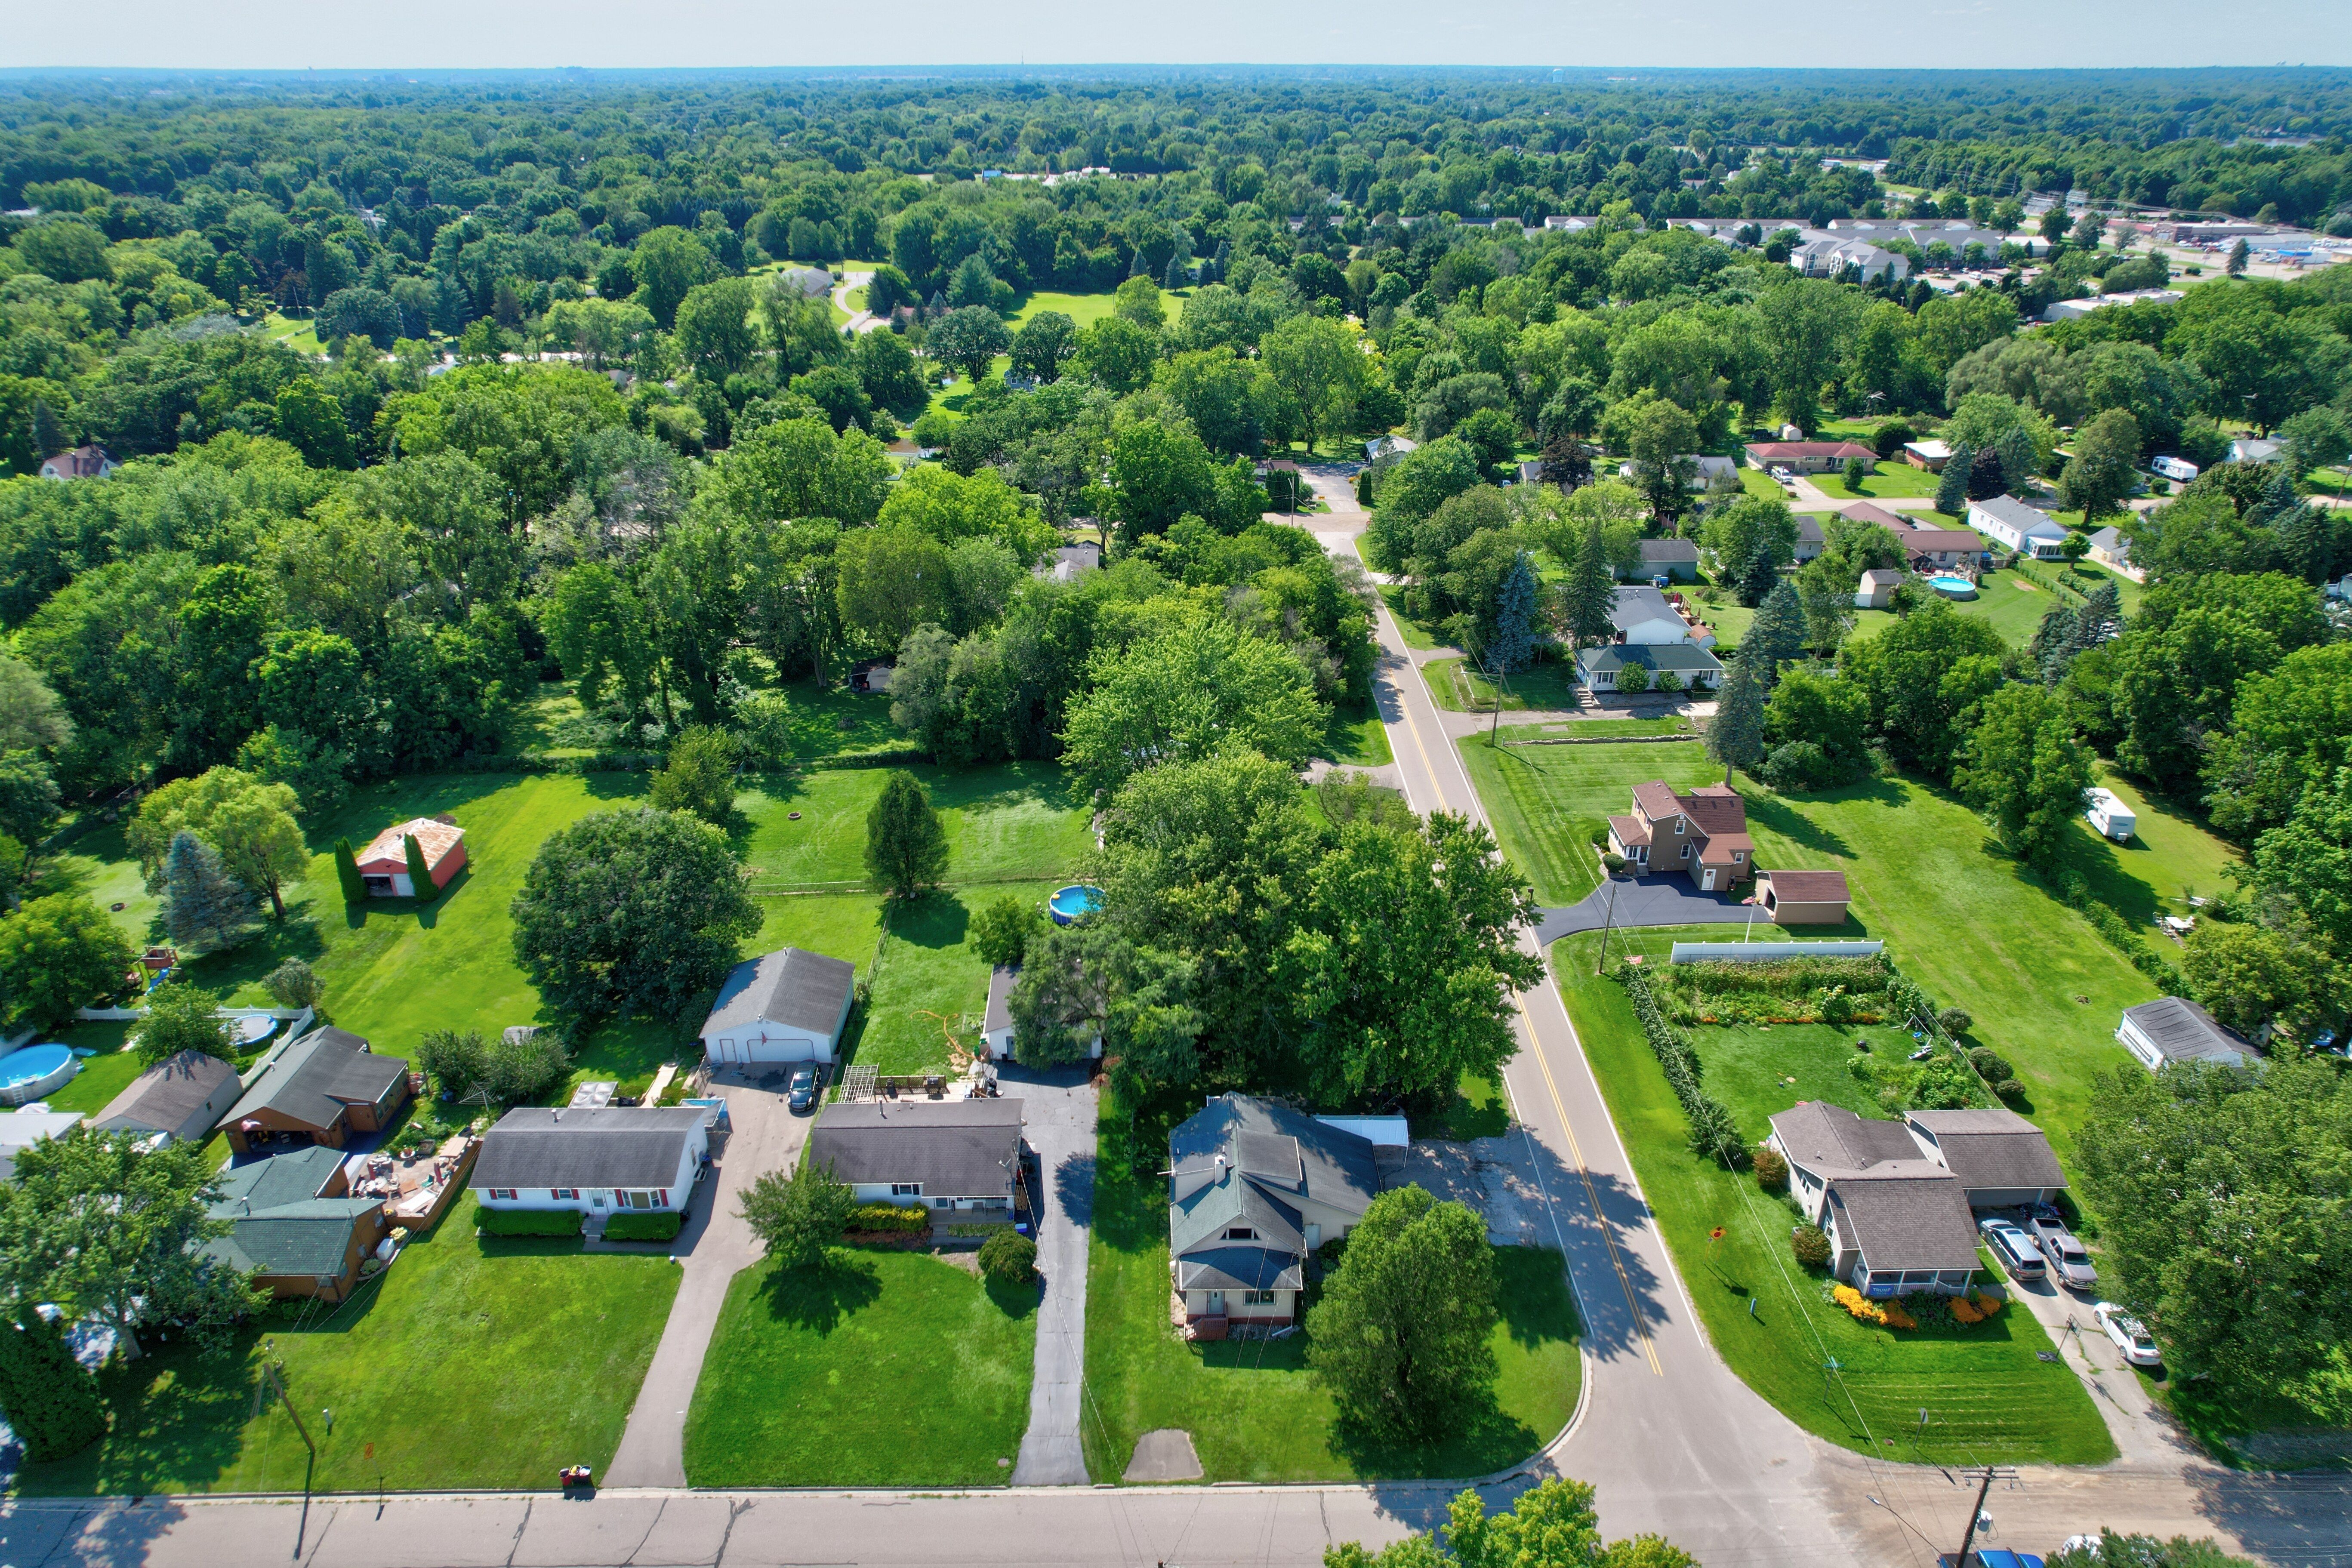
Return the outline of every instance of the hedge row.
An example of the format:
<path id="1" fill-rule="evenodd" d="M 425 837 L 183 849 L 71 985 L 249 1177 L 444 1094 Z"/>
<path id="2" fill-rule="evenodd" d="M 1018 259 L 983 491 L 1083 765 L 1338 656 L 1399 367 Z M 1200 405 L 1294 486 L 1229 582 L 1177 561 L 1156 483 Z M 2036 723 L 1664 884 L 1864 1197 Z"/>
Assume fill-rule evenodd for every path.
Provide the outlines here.
<path id="1" fill-rule="evenodd" d="M 2186 975 L 2172 967 L 2144 941 L 2136 928 L 2108 905 L 2097 900 L 2080 873 L 2069 869 L 2059 874 L 2059 892 L 2065 901 L 2082 911 L 2104 939 L 2119 951 L 2141 973 L 2172 994 L 2197 999 Z"/>
<path id="2" fill-rule="evenodd" d="M 477 1228 L 485 1235 L 515 1237 L 576 1237 L 582 1234 L 584 1216 L 576 1210 L 502 1210 L 485 1207 L 478 1209 Z"/>
<path id="3" fill-rule="evenodd" d="M 1646 972 L 1628 963 L 1618 972 L 1651 1047 L 1689 1120 L 1688 1142 L 1693 1152 L 1717 1159 L 1728 1168 L 1736 1168 L 1747 1158 L 1747 1146 L 1728 1109 L 1706 1094 L 1700 1083 L 1700 1061 L 1689 1039 L 1668 1023 L 1658 1005 Z"/>
<path id="4" fill-rule="evenodd" d="M 615 1214 L 606 1221 L 604 1240 L 616 1242 L 637 1241 L 667 1241 L 677 1237 L 682 1226 L 682 1216 L 674 1211 Z"/>
<path id="5" fill-rule="evenodd" d="M 931 1212 L 927 1208 L 880 1203 L 859 1205 L 851 1212 L 845 1228 L 850 1231 L 914 1233 L 929 1228 Z"/>
<path id="6" fill-rule="evenodd" d="M 932 753 L 920 748 L 901 748 L 811 759 L 799 764 L 816 771 L 861 769 L 930 763 L 933 760 Z"/>

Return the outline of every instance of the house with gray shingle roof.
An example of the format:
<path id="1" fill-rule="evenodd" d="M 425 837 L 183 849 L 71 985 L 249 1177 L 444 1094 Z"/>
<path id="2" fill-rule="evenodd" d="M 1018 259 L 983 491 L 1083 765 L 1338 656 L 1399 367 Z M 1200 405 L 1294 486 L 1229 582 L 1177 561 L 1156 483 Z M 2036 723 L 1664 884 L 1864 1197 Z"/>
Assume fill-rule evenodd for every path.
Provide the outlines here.
<path id="1" fill-rule="evenodd" d="M 835 1060 L 854 995 L 855 966 L 850 963 L 792 946 L 736 965 L 724 982 L 701 1030 L 701 1042 L 710 1061 L 720 1065 Z"/>
<path id="2" fill-rule="evenodd" d="M 249 1275 L 276 1299 L 312 1297 L 341 1302 L 358 1282 L 362 1263 L 389 1232 L 383 1199 L 351 1197 L 343 1157 L 335 1148 L 316 1146 L 235 1166 L 223 1176 L 218 1197 L 210 1205 L 210 1217 L 230 1224 L 229 1233 L 205 1242 L 203 1250 Z"/>
<path id="3" fill-rule="evenodd" d="M 98 1131 L 158 1134 L 179 1142 L 202 1142 L 231 1110 L 244 1089 L 233 1064 L 195 1051 L 182 1051 L 145 1070 L 92 1120 Z"/>
<path id="4" fill-rule="evenodd" d="M 1904 1122 L 1870 1119 L 1823 1101 L 1804 1101 L 1771 1118 L 1767 1144 L 1788 1161 L 1790 1194 L 1832 1242 L 1831 1272 L 1870 1296 L 1883 1298 L 1919 1291 L 1956 1294 L 1966 1289 L 1979 1261 L 1973 1218 L 1964 1183 L 1926 1151 Z"/>
<path id="5" fill-rule="evenodd" d="M 521 1108 L 510 1110 L 487 1132 L 470 1183 L 484 1208 L 576 1211 L 598 1218 L 625 1210 L 685 1210 L 709 1153 L 709 1130 L 716 1115 L 704 1106 Z"/>
<path id="6" fill-rule="evenodd" d="M 351 1137 L 383 1129 L 410 1093 L 407 1061 L 373 1053 L 367 1039 L 331 1026 L 317 1028 L 276 1048 L 245 1083 L 245 1091 L 223 1122 L 232 1148 L 241 1156 L 272 1142 L 306 1142 L 341 1149 Z"/>
<path id="7" fill-rule="evenodd" d="M 1307 1257 L 1325 1242 L 1345 1236 L 1362 1217 L 1381 1187 L 1373 1145 L 1370 1139 L 1276 1101 L 1231 1093 L 1216 1098 L 1171 1132 L 1170 1246 L 1172 1282 L 1189 1323 L 1241 1321 L 1294 1323 Z"/>

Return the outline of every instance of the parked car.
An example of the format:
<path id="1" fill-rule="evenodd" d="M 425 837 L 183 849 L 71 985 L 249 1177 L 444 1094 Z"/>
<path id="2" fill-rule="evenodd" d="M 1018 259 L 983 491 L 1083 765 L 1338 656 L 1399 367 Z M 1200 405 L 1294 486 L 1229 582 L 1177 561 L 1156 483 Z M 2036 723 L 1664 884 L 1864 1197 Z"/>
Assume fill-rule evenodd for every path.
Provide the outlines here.
<path id="1" fill-rule="evenodd" d="M 2102 1301 L 2094 1306 L 2093 1314 L 2098 1326 L 2116 1346 L 2127 1363 L 2135 1366 L 2150 1367 L 2161 1364 L 2161 1349 L 2141 1322 L 2116 1303 Z"/>
<path id="2" fill-rule="evenodd" d="M 1979 1223 L 1979 1233 L 2004 1269 L 2012 1279 L 2021 1282 L 2042 1280 L 2047 1275 L 2046 1266 L 2033 1241 L 2011 1220 L 1990 1216 Z"/>
<path id="3" fill-rule="evenodd" d="M 817 1078 L 814 1066 L 803 1064 L 793 1069 L 788 1083 L 788 1106 L 794 1114 L 814 1110 L 817 1095 Z"/>
<path id="4" fill-rule="evenodd" d="M 2095 1288 L 2098 1278 L 2086 1251 L 2056 1214 L 2046 1205 L 2035 1205 L 2037 1210 L 2023 1227 L 2037 1246 L 2058 1283 L 2070 1289 L 2087 1294 Z"/>

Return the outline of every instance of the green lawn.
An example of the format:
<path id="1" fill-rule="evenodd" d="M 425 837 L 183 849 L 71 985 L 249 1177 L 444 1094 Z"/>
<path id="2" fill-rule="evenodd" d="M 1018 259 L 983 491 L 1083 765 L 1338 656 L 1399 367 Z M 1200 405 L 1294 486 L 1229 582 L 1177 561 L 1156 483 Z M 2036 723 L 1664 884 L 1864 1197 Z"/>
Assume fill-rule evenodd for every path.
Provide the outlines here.
<path id="1" fill-rule="evenodd" d="M 1376 710 L 1368 705 L 1358 707 L 1335 707 L 1327 728 L 1323 757 L 1342 767 L 1363 768 L 1384 766 L 1394 760 L 1385 726 Z"/>
<path id="2" fill-rule="evenodd" d="M 2193 912 L 2186 900 L 2190 893 L 2206 895 L 2227 890 L 2226 868 L 2242 863 L 2242 853 L 2171 801 L 2147 795 L 2109 764 L 2101 763 L 2097 782 L 2120 796 L 2137 816 L 2133 839 L 2121 844 L 2102 838 L 2084 823 L 2078 825 L 2092 845 L 2094 863 L 2112 867 L 2115 878 L 2102 890 L 2127 917 L 2145 922 L 2162 913 L 2186 916 Z M 2160 952 L 2168 944 L 2150 937 Z"/>
<path id="3" fill-rule="evenodd" d="M 1790 499 L 1788 491 L 1766 471 L 1748 465 L 1743 458 L 1737 470 L 1742 488 L 1748 494 L 1785 502 Z"/>
<path id="4" fill-rule="evenodd" d="M 1083 294 L 1045 290 L 1016 296 L 1013 311 L 1007 319 L 1009 328 L 1015 331 L 1035 315 L 1051 310 L 1069 316 L 1080 329 L 1114 313 L 1116 302 L 1114 292 Z M 1160 296 L 1169 326 L 1179 322 L 1191 291 L 1187 289 L 1172 293 L 1163 290 Z"/>
<path id="5" fill-rule="evenodd" d="M 1740 605 L 1728 589 L 1721 589 L 1712 600 L 1692 596 L 1691 601 L 1703 625 L 1714 632 L 1717 639 L 1717 652 L 1718 657 L 1738 647 L 1757 614 L 1756 609 Z"/>
<path id="6" fill-rule="evenodd" d="M 272 311 L 268 314 L 264 323 L 264 333 L 271 342 L 282 343 L 307 356 L 322 358 L 326 350 L 316 335 L 314 321 L 291 319 Z"/>
<path id="7" fill-rule="evenodd" d="M 2029 1312 L 2013 1305 L 1980 1325 L 1896 1332 L 1855 1321 L 1826 1299 L 1826 1278 L 1801 1269 L 1789 1254 L 1787 1233 L 1796 1216 L 1785 1199 L 1687 1152 L 1685 1119 L 1618 984 L 1592 976 L 1600 937 L 1590 933 L 1555 944 L 1552 971 L 1688 1294 L 1714 1347 L 1751 1387 L 1807 1430 L 1842 1446 L 1895 1460 L 1931 1463 L 2101 1463 L 2116 1455 L 2110 1437 L 2079 1380 L 2063 1366 L 2036 1359 L 2051 1343 Z M 1744 1127 L 1767 1087 L 1738 1082 L 1769 1071 L 1769 1046 L 1785 1033 L 1779 1027 L 1727 1047 L 1720 1056 Z M 1787 1030 L 1798 1087 L 1782 1089 L 1792 1101 L 1821 1071 L 1823 1042 Z M 1641 932 L 1632 940 L 1656 963 L 1684 931 Z M 1695 1029 L 1714 1087 L 1717 1066 L 1703 1028 Z"/>
<path id="8" fill-rule="evenodd" d="M 552 1488 L 555 1469 L 568 1463 L 607 1468 L 677 1290 L 678 1268 L 665 1257 L 585 1253 L 575 1241 L 477 1238 L 467 1195 L 430 1235 L 412 1241 L 383 1278 L 341 1309 L 289 1304 L 241 1331 L 227 1352 L 205 1357 L 181 1342 L 159 1343 L 147 1358 L 112 1363 L 100 1379 L 114 1413 L 111 1435 L 85 1453 L 52 1465 L 26 1465 L 15 1483 L 24 1496 L 297 1490 L 305 1485 L 305 1450 L 281 1405 L 252 1417 L 259 1342 L 268 1341 L 286 1363 L 282 1376 L 320 1450 L 311 1484 L 320 1490 Z M 331 1434 L 319 1412 L 335 1412 Z"/>
<path id="9" fill-rule="evenodd" d="M 1993 572 L 1980 579 L 1976 599 L 1954 602 L 1954 608 L 1960 614 L 1988 621 L 2011 647 L 2022 648 L 2030 645 L 2045 614 L 2055 605 L 2078 603 L 2014 572 Z"/>
<path id="10" fill-rule="evenodd" d="M 1707 759 L 1701 742 L 1612 746 L 1488 746 L 1482 735 L 1459 742 L 1459 751 L 1506 854 L 1532 880 L 1540 902 L 1553 906 L 1571 905 L 1600 884 L 1599 864 L 1591 845 L 1596 834 L 1605 835 L 1605 816 L 1629 813 L 1633 785 L 1650 779 L 1664 779 L 1679 790 L 1722 780 L 1722 767 Z"/>
<path id="11" fill-rule="evenodd" d="M 1933 498 L 1940 484 L 1940 477 L 1900 460 L 1877 462 L 1861 490 L 1851 489 L 1844 482 L 1842 469 L 1806 477 L 1823 492 L 1838 500 L 1870 500 Z"/>
<path id="12" fill-rule="evenodd" d="M 959 1267 L 919 1252 L 836 1248 L 823 1269 L 795 1271 L 761 1262 L 739 1273 L 730 1285 L 687 1418 L 684 1458 L 689 1482 L 696 1487 L 996 1485 L 1004 1480 L 1026 1427 L 1034 1352 L 1036 1298 L 1034 1290 L 995 1291 Z"/>
<path id="13" fill-rule="evenodd" d="M 85 1021 L 43 1037 L 72 1046 L 91 1047 L 100 1054 L 84 1059 L 82 1070 L 68 1085 L 46 1096 L 46 1102 L 55 1110 L 97 1114 L 145 1069 L 136 1052 L 122 1048 L 131 1026 L 128 1022 Z"/>
<path id="14" fill-rule="evenodd" d="M 1575 669 L 1571 661 L 1555 658 L 1511 674 L 1500 705 L 1506 711 L 1541 710 L 1572 711 L 1577 709 Z M 1494 712 L 1497 685 L 1465 658 L 1433 660 L 1423 667 L 1423 677 L 1435 704 L 1451 711 Z"/>
<path id="15" fill-rule="evenodd" d="M 1505 743 L 1552 738 L 1611 739 L 1672 734 L 1696 734 L 1693 721 L 1678 715 L 1654 719 L 1574 720 L 1514 726 L 1504 737 Z"/>
<path id="16" fill-rule="evenodd" d="M 1415 650 L 1426 650 L 1444 646 L 1439 635 L 1432 628 L 1408 616 L 1405 609 L 1405 590 L 1402 585 L 1389 584 L 1380 586 L 1378 591 L 1395 622 L 1407 647 Z"/>
<path id="17" fill-rule="evenodd" d="M 1339 1428 L 1331 1398 L 1307 1369 L 1305 1335 L 1280 1342 L 1187 1343 L 1171 1329 L 1165 1197 L 1157 1169 L 1164 1142 L 1172 1109 L 1138 1120 L 1136 1133 L 1108 1096 L 1105 1097 L 1087 1279 L 1085 1444 L 1089 1472 L 1097 1482 L 1119 1480 L 1141 1433 L 1168 1426 L 1190 1431 L 1208 1482 L 1240 1480 L 1271 1483 L 1474 1475 L 1503 1468 L 1536 1451 L 1561 1430 L 1574 1411 L 1581 1373 L 1577 1321 L 1559 1253 L 1531 1248 L 1496 1248 L 1502 1281 L 1502 1320 L 1495 1332 L 1496 1405 L 1466 1422 L 1447 1442 L 1420 1449 L 1372 1443 Z"/>
<path id="18" fill-rule="evenodd" d="M 943 818 L 950 848 L 948 880 L 956 885 L 1058 876 L 1093 846 L 1085 802 L 1073 798 L 1059 770 L 1049 764 L 1030 763 L 952 770 L 919 764 L 908 768 L 928 788 Z M 738 807 L 751 825 L 743 839 L 743 856 L 757 889 L 865 889 L 866 820 L 889 770 L 859 768 L 805 771 L 788 777 L 772 775 L 739 797 Z"/>
<path id="19" fill-rule="evenodd" d="M 989 904 L 1004 896 L 1040 906 L 1062 881 L 1051 879 L 1026 883 L 1001 883 L 937 893 L 889 913 L 877 968 L 870 974 L 870 994 L 847 1058 L 893 1076 L 945 1069 L 957 1042 L 969 1050 L 976 1039 L 984 1010 L 991 969 L 971 942 L 972 922 Z"/>

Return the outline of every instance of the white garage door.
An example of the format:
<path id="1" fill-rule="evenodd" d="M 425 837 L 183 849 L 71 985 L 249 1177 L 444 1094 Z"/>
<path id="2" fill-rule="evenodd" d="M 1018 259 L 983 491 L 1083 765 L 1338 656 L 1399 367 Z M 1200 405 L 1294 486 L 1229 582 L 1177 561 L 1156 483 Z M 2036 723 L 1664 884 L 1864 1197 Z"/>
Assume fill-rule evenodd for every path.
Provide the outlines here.
<path id="1" fill-rule="evenodd" d="M 772 1037 L 748 1043 L 749 1059 L 757 1062 L 793 1062 L 812 1060 L 815 1055 L 814 1043 L 806 1037 L 782 1038 Z"/>

